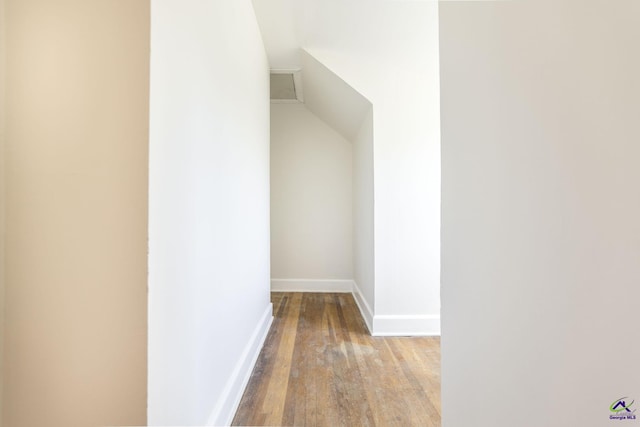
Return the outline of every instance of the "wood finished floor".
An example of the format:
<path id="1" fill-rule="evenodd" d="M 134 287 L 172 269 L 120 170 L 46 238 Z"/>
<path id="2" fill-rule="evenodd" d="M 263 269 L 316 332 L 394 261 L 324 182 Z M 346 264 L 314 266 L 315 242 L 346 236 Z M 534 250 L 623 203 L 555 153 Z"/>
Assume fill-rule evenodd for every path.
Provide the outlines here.
<path id="1" fill-rule="evenodd" d="M 351 294 L 290 293 L 272 293 L 274 308 L 274 321 L 233 422 L 237 426 L 422 426 L 440 426 L 440 339 L 427 337 L 401 338 L 370 337 Z"/>

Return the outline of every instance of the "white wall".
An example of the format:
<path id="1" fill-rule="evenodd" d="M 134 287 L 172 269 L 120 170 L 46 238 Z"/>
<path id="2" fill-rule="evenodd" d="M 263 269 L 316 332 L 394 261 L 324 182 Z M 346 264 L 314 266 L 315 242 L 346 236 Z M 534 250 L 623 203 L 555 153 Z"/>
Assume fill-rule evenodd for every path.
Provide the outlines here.
<path id="1" fill-rule="evenodd" d="M 374 141 L 373 128 L 373 111 L 371 107 L 361 124 L 360 130 L 353 143 L 353 238 L 354 250 L 353 255 L 354 281 L 356 285 L 354 294 L 370 330 L 373 328 L 373 308 L 375 304 L 375 286 L 374 221 L 374 182 L 373 159 L 374 155 L 373 148 Z"/>
<path id="2" fill-rule="evenodd" d="M 223 0 L 211 2 L 196 0 L 153 0 L 152 6 L 151 110 L 150 153 L 149 356 L 149 423 L 155 425 L 174 425 L 229 424 L 271 319 L 269 249 L 269 96 L 268 65 L 250 0 Z"/>
<path id="3" fill-rule="evenodd" d="M 438 334 L 440 302 L 440 151 L 438 33 L 438 2 L 370 0 L 254 0 L 272 68 L 302 66 L 305 87 L 309 85 L 307 55 L 320 63 L 372 104 L 374 109 L 375 255 L 375 300 L 366 301 L 375 312 L 374 334 Z M 325 114 L 336 129 L 359 129 L 360 122 L 352 119 L 346 124 L 345 115 Z M 320 105 L 341 104 L 341 99 L 330 100 L 335 90 L 330 86 L 315 82 L 321 87 L 316 92 L 327 97 Z M 291 48 L 296 45 L 304 49 L 302 56 Z"/>
<path id="4" fill-rule="evenodd" d="M 374 334 L 439 334 L 439 304 L 440 174 L 438 35 L 438 2 L 402 2 L 379 0 L 370 1 L 358 0 L 347 1 L 329 0 L 316 5 L 314 18 L 305 41 L 307 51 L 372 102 L 374 114 L 375 284 L 375 303 L 369 301 L 375 311 Z"/>
<path id="5" fill-rule="evenodd" d="M 6 313 L 4 353 L 4 425 L 8 427 L 36 426 L 141 425 L 146 423 L 147 198 L 149 47 L 149 3 L 144 1 L 28 0 L 6 0 L 7 67 L 6 84 L 6 225 Z"/>
<path id="6" fill-rule="evenodd" d="M 640 371 L 633 366 L 640 357 L 640 344 L 633 331 L 640 322 L 640 220 L 640 199 L 638 195 L 640 144 L 640 103 L 640 59 L 636 53 L 640 30 L 640 4 L 636 0 L 441 3 L 441 37 L 443 148 L 443 298 L 442 380 L 443 427 L 584 426 L 631 425 L 635 422 L 609 420 L 611 403 L 621 397 L 640 402 Z"/>
<path id="7" fill-rule="evenodd" d="M 312 279 L 331 280 L 336 279 L 353 280 L 352 240 L 353 236 L 352 199 L 352 144 L 312 113 L 302 104 L 271 104 L 271 230 L 272 278 L 276 280 L 283 279 Z"/>
<path id="8" fill-rule="evenodd" d="M 300 67 L 300 41 L 304 36 L 304 28 L 298 27 L 298 15 L 307 7 L 306 0 L 252 0 L 259 23 L 270 66 L 274 69 L 295 69 Z"/>

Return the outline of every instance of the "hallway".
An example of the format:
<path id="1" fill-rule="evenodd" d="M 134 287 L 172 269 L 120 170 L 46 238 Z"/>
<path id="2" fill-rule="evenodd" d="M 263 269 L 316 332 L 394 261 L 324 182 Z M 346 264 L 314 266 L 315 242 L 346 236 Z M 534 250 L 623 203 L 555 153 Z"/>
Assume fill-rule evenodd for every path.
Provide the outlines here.
<path id="1" fill-rule="evenodd" d="M 275 318 L 232 425 L 323 426 L 412 426 L 440 426 L 440 339 L 431 337 L 409 338 L 395 338 L 372 337 L 367 330 L 351 294 L 321 293 L 272 293 Z"/>

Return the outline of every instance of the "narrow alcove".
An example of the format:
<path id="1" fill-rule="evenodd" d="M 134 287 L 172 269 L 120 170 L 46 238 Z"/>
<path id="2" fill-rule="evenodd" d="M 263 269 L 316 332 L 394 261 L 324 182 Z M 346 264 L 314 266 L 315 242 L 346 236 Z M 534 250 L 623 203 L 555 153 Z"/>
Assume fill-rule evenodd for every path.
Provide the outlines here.
<path id="1" fill-rule="evenodd" d="M 283 70 L 272 71 L 271 104 L 271 274 L 273 291 L 353 292 L 370 331 L 372 328 L 374 287 L 373 258 L 373 135 L 372 106 L 368 100 L 305 51 L 303 55 L 304 70 L 287 73 Z"/>

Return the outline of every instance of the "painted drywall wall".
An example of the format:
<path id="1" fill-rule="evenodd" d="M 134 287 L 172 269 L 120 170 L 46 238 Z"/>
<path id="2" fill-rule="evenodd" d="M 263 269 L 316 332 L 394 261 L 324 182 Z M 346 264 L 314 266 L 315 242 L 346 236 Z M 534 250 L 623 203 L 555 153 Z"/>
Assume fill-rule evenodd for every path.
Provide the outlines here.
<path id="1" fill-rule="evenodd" d="M 443 148 L 443 303 L 442 374 L 443 426 L 537 427 L 631 425 L 633 421 L 610 420 L 610 407 L 619 397 L 638 401 L 640 394 L 640 372 L 632 366 L 640 357 L 640 344 L 631 331 L 639 324 L 640 228 L 639 168 L 640 60 L 635 54 L 640 33 L 640 4 L 632 0 L 568 1 L 441 3 L 442 122 Z"/>
<path id="2" fill-rule="evenodd" d="M 440 153 L 438 31 L 438 2 L 371 0 L 254 0 L 272 68 L 282 68 L 292 64 L 305 66 L 305 55 L 294 51 L 291 47 L 297 44 L 311 57 L 336 75 L 373 104 L 374 111 L 375 253 L 375 313 L 378 318 L 373 327 L 381 334 L 435 334 L 439 333 L 440 207 Z M 337 129 L 359 129 L 360 122 L 352 119 L 345 124 L 344 115 L 315 112 Z M 333 94 L 331 87 L 319 87 L 316 93 L 326 96 Z M 318 100 L 317 105 L 340 104 L 340 100 Z M 303 68 L 304 85 L 310 85 Z"/>
<path id="3" fill-rule="evenodd" d="M 352 241 L 353 237 L 352 196 L 352 144 L 307 109 L 304 104 L 271 104 L 271 270 L 273 279 L 288 279 L 353 280 Z"/>
<path id="4" fill-rule="evenodd" d="M 4 341 L 5 321 L 5 252 L 4 248 L 5 244 L 5 163 L 4 159 L 5 155 L 5 69 L 5 56 L 6 52 L 5 37 L 6 26 L 4 16 L 4 0 L 0 0 L 0 427 L 3 425 L 3 413 L 4 357 L 5 345 Z"/>
<path id="5" fill-rule="evenodd" d="M 254 9 L 257 16 L 270 67 L 274 69 L 296 69 L 300 67 L 300 58 L 299 54 L 302 38 L 304 38 L 304 28 L 297 26 L 299 14 L 307 7 L 306 1 L 296 0 L 252 0 Z"/>
<path id="6" fill-rule="evenodd" d="M 149 423 L 153 425 L 229 425 L 271 318 L 269 247 L 269 78 L 267 60 L 250 0 L 226 0 L 211 2 L 196 0 L 152 1 L 151 112 L 150 139 L 149 304 Z"/>
<path id="7" fill-rule="evenodd" d="M 375 286 L 374 221 L 374 195 L 373 146 L 374 142 L 373 127 L 373 111 L 370 107 L 353 142 L 353 243 L 354 247 L 353 256 L 354 279 L 355 285 L 354 294 L 370 331 L 373 329 L 373 308 L 375 304 Z"/>
<path id="8" fill-rule="evenodd" d="M 6 0 L 7 73 L 6 78 L 6 302 L 4 388 L 4 426 L 37 426 L 138 425 L 146 424 L 147 184 L 149 52 L 149 5 L 147 1 Z"/>
<path id="9" fill-rule="evenodd" d="M 327 1 L 317 7 L 314 21 L 306 39 L 307 51 L 372 102 L 374 111 L 374 128 L 375 306 L 374 334 L 439 334 L 439 297 L 440 167 L 438 36 L 438 2 L 399 2 L 354 0 L 349 2 Z"/>

